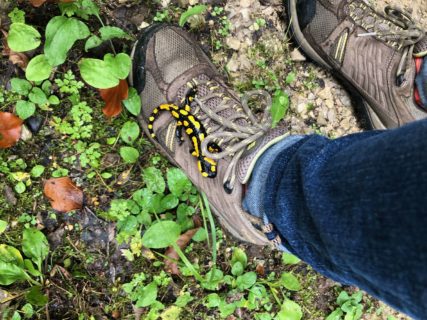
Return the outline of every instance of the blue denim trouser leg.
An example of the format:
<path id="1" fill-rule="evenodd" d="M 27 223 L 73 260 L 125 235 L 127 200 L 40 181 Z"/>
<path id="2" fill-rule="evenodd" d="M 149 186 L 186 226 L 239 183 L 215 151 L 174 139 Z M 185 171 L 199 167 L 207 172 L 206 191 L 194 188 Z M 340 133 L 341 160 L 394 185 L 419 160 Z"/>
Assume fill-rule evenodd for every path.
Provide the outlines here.
<path id="1" fill-rule="evenodd" d="M 257 163 L 244 202 L 246 209 L 254 215 L 266 214 L 282 237 L 285 248 L 298 256 L 322 274 L 342 283 L 355 285 L 411 316 L 420 319 L 427 319 L 427 120 L 422 120 L 398 129 L 386 131 L 375 131 L 356 134 L 333 140 L 315 135 L 285 139 L 268 150 Z"/>

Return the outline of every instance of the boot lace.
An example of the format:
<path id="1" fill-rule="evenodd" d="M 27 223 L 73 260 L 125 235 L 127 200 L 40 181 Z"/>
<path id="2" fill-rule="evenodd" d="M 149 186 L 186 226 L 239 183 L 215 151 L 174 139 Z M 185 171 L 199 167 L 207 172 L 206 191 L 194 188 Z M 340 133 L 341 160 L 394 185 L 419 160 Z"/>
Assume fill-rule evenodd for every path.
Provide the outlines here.
<path id="1" fill-rule="evenodd" d="M 188 85 L 189 89 L 204 86 L 208 87 L 208 94 L 201 96 L 196 96 L 192 113 L 197 117 L 204 127 L 206 131 L 206 137 L 203 141 L 201 146 L 203 155 L 215 160 L 219 160 L 228 157 L 232 157 L 228 165 L 223 180 L 223 185 L 226 192 L 231 194 L 236 180 L 236 168 L 238 163 L 245 151 L 251 147 L 257 140 L 264 136 L 271 127 L 271 119 L 270 112 L 272 101 L 270 94 L 263 90 L 257 90 L 246 92 L 239 103 L 234 99 L 231 96 L 224 88 L 215 81 L 211 80 L 197 80 L 193 79 Z M 259 97 L 264 99 L 266 106 L 261 119 L 257 119 L 249 107 L 249 101 L 254 97 Z M 211 143 L 215 143 L 221 148 L 221 152 L 210 152 L 208 147 Z M 221 102 L 212 107 L 208 105 L 209 100 L 219 98 Z M 234 110 L 230 115 L 226 110 Z M 225 112 L 228 116 L 223 116 Z"/>
<path id="2" fill-rule="evenodd" d="M 413 57 L 415 45 L 423 39 L 425 33 L 414 21 L 408 12 L 404 11 L 399 8 L 392 6 L 385 7 L 385 17 L 380 16 L 367 4 L 363 2 L 357 3 L 355 2 L 349 5 L 350 11 L 350 15 L 354 21 L 368 31 L 366 33 L 358 34 L 359 37 L 368 36 L 373 36 L 383 41 L 392 46 L 398 51 L 402 50 L 403 54 L 398 66 L 396 74 L 396 85 L 401 86 L 406 80 L 405 75 L 411 64 Z"/>

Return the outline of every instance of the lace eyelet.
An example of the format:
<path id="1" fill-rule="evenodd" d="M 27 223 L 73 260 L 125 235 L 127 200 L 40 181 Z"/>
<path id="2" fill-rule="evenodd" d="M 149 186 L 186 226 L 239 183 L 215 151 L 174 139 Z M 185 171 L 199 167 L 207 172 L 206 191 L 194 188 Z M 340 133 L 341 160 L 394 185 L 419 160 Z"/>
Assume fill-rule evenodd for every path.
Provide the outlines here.
<path id="1" fill-rule="evenodd" d="M 234 188 L 230 186 L 230 181 L 226 181 L 223 186 L 224 189 L 227 194 L 231 194 L 233 192 Z"/>

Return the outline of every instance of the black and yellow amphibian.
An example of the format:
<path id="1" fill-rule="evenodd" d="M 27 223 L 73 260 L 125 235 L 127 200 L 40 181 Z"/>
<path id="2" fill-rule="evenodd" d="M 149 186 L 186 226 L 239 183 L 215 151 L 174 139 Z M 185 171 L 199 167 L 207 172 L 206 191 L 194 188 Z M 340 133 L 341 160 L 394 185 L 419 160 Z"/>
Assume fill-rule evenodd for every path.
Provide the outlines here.
<path id="1" fill-rule="evenodd" d="M 183 143 L 182 130 L 184 129 L 190 140 L 192 145 L 191 154 L 198 159 L 197 164 L 199 170 L 203 177 L 215 178 L 217 171 L 217 162 L 203 155 L 201 151 L 201 145 L 206 136 L 206 131 L 201 122 L 191 112 L 191 103 L 195 97 L 196 91 L 192 88 L 181 103 L 181 107 L 174 104 L 163 104 L 154 109 L 149 119 L 148 128 L 150 134 L 152 138 L 155 138 L 155 134 L 153 130 L 153 124 L 162 111 L 168 111 L 177 121 L 177 128 L 176 135 L 180 143 Z M 219 152 L 222 150 L 216 144 L 212 143 L 208 147 L 210 152 Z"/>

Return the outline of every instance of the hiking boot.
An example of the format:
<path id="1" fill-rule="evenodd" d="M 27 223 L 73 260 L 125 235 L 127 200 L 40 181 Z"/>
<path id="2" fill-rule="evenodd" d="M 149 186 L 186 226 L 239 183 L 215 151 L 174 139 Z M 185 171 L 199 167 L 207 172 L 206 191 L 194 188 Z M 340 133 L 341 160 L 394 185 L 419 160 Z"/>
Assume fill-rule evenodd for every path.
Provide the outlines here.
<path id="1" fill-rule="evenodd" d="M 387 6 L 383 14 L 379 13 L 362 0 L 287 0 L 287 5 L 294 37 L 305 54 L 314 61 L 328 69 L 341 80 L 343 84 L 350 92 L 364 107 L 373 128 L 380 129 L 397 127 L 409 122 L 427 117 L 426 111 L 419 109 L 414 101 L 414 81 L 416 73 L 414 57 L 421 57 L 427 55 L 427 34 L 418 27 L 407 13 Z"/>
<path id="2" fill-rule="evenodd" d="M 252 172 L 255 162 L 266 149 L 286 136 L 286 130 L 281 127 L 270 129 L 271 120 L 267 106 L 262 119 L 257 119 L 251 112 L 247 104 L 251 95 L 260 95 L 267 105 L 271 105 L 271 98 L 265 92 L 257 91 L 245 96 L 241 103 L 237 95 L 228 88 L 221 76 L 197 43 L 182 29 L 169 25 L 159 24 L 150 27 L 144 32 L 135 45 L 132 53 L 133 65 L 130 81 L 139 93 L 142 101 L 142 111 L 138 118 L 140 124 L 149 138 L 173 164 L 181 168 L 199 190 L 206 193 L 212 209 L 225 229 L 238 239 L 260 245 L 270 243 L 261 231 L 262 222 L 244 211 L 242 207 L 244 188 Z"/>

